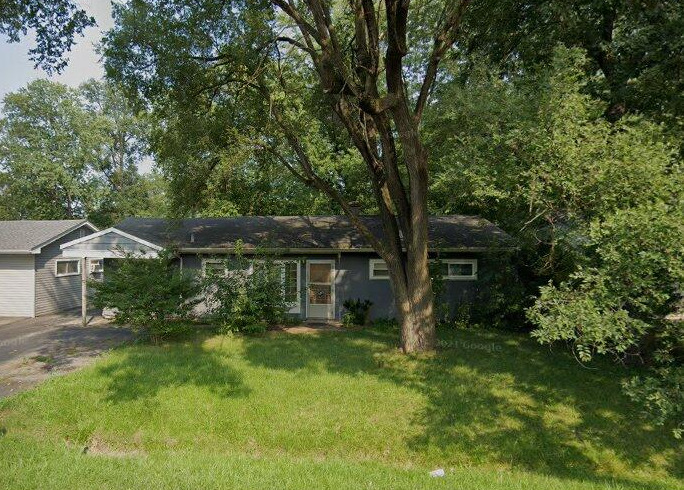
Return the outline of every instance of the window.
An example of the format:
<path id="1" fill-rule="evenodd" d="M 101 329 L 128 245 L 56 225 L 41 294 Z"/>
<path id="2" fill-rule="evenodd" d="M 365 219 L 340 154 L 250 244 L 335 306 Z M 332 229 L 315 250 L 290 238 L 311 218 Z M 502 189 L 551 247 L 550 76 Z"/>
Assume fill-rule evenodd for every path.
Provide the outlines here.
<path id="1" fill-rule="evenodd" d="M 446 259 L 440 261 L 440 266 L 443 279 L 448 280 L 477 280 L 477 259 Z M 371 259 L 369 262 L 369 279 L 389 279 L 389 272 L 386 263 L 380 259 Z"/>
<path id="2" fill-rule="evenodd" d="M 283 262 L 283 284 L 285 301 L 293 307 L 299 307 L 300 299 L 299 263 L 299 262 L 293 261 Z"/>
<path id="3" fill-rule="evenodd" d="M 445 259 L 440 262 L 441 273 L 444 280 L 477 280 L 477 259 Z"/>
<path id="4" fill-rule="evenodd" d="M 371 259 L 369 262 L 369 279 L 389 279 L 389 272 L 386 264 L 384 260 L 380 259 Z"/>
<path id="5" fill-rule="evenodd" d="M 298 313 L 300 310 L 300 265 L 298 261 L 279 261 L 275 262 L 281 267 L 281 279 L 285 301 L 291 308 L 290 313 Z M 246 275 L 252 274 L 255 268 L 261 261 L 252 261 L 245 271 L 237 268 L 238 264 L 219 259 L 206 259 L 202 261 L 202 269 L 204 277 L 210 277 L 219 276 L 226 277 L 231 274 L 241 272 Z"/>
<path id="6" fill-rule="evenodd" d="M 203 276 L 207 277 L 226 276 L 227 270 L 225 262 L 221 260 L 205 260 L 202 262 L 203 270 Z"/>
<path id="7" fill-rule="evenodd" d="M 103 271 L 103 260 L 101 259 L 92 259 L 88 262 L 90 262 L 90 273 L 102 273 Z"/>
<path id="8" fill-rule="evenodd" d="M 80 260 L 76 259 L 71 260 L 56 260 L 56 275 L 57 277 L 77 275 L 80 274 Z"/>

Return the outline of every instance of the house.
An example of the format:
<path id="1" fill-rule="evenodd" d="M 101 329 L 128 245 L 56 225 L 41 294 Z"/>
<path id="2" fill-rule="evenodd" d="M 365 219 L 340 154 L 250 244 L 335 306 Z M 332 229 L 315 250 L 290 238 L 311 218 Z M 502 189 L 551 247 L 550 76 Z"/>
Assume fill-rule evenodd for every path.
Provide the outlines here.
<path id="1" fill-rule="evenodd" d="M 85 220 L 61 220 L 47 221 L 17 220 L 15 221 L 0 221 L 0 316 L 32 317 L 66 310 L 78 307 L 81 303 L 81 266 L 78 259 L 63 257 L 60 245 L 81 238 L 99 230 Z"/>
<path id="2" fill-rule="evenodd" d="M 290 313 L 305 319 L 340 319 L 344 312 L 343 304 L 346 299 L 368 299 L 373 302 L 371 318 L 394 317 L 396 312 L 386 265 L 370 247 L 345 216 L 264 216 L 248 217 L 170 220 L 141 218 L 128 218 L 115 226 L 60 245 L 65 256 L 104 260 L 105 274 L 108 262 L 126 253 L 152 257 L 165 248 L 172 248 L 178 252 L 178 267 L 204 275 L 209 270 L 224 270 L 226 256 L 234 252 L 239 241 L 246 255 L 260 250 L 276 252 L 282 266 L 284 289 L 290 304 Z M 495 265 L 488 263 L 487 253 L 493 249 L 511 249 L 511 238 L 495 225 L 479 217 L 454 215 L 429 218 L 430 252 L 440 260 L 444 281 L 444 296 L 452 312 L 459 304 L 472 300 L 480 285 L 482 272 Z M 378 217 L 361 217 L 366 225 L 376 236 L 383 238 L 382 225 Z"/>

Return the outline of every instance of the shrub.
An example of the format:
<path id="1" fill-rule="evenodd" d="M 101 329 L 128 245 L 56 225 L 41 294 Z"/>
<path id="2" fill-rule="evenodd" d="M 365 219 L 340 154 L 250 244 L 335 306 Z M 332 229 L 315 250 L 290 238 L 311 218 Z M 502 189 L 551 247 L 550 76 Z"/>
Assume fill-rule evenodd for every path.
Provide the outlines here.
<path id="1" fill-rule="evenodd" d="M 369 319 L 370 309 L 373 304 L 370 300 L 353 299 L 349 299 L 343 302 L 343 307 L 347 310 L 343 316 L 343 324 L 346 326 L 355 326 L 366 325 Z"/>
<path id="2" fill-rule="evenodd" d="M 203 279 L 203 288 L 208 299 L 208 307 L 210 314 L 218 323 L 221 330 L 228 332 L 262 333 L 270 326 L 283 321 L 287 307 L 282 280 L 283 266 L 274 256 L 261 254 L 249 259 L 245 258 L 238 245 L 235 255 L 223 261 L 223 266 L 209 274 Z"/>
<path id="3" fill-rule="evenodd" d="M 588 361 L 596 354 L 611 354 L 621 358 L 630 355 L 647 363 L 651 369 L 649 374 L 626 385 L 627 394 L 641 403 L 653 414 L 656 423 L 673 420 L 680 428 L 684 427 L 684 407 L 682 391 L 682 372 L 684 345 L 683 327 L 681 322 L 668 320 L 668 316 L 677 310 L 681 297 L 681 287 L 684 283 L 684 251 L 681 238 L 684 234 L 684 210 L 681 205 L 671 206 L 661 202 L 620 211 L 605 219 L 592 224 L 587 243 L 589 266 L 580 268 L 567 280 L 557 286 L 552 284 L 541 288 L 541 294 L 527 315 L 537 328 L 532 335 L 544 344 L 562 340 L 571 343 L 581 361 Z"/>
<path id="4" fill-rule="evenodd" d="M 174 253 L 164 250 L 156 257 L 142 258 L 129 255 L 119 260 L 102 282 L 93 281 L 89 284 L 94 290 L 93 304 L 99 308 L 112 307 L 117 309 L 115 322 L 129 325 L 138 336 L 151 340 L 156 343 L 165 338 L 189 331 L 189 319 L 192 310 L 199 301 L 198 295 L 200 291 L 199 286 L 191 275 L 183 274 L 176 265 Z"/>

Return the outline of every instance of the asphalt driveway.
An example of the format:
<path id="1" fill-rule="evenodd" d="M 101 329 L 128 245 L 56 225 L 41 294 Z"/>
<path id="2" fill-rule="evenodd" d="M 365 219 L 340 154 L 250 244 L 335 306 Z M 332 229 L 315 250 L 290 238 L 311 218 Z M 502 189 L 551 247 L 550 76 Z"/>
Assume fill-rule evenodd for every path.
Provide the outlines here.
<path id="1" fill-rule="evenodd" d="M 80 313 L 67 313 L 33 318 L 0 318 L 0 398 L 5 397 L 34 385 L 53 375 L 72 371 L 87 364 L 100 354 L 132 338 L 130 331 L 114 325 L 98 316 L 91 316 L 87 327 L 82 327 Z"/>

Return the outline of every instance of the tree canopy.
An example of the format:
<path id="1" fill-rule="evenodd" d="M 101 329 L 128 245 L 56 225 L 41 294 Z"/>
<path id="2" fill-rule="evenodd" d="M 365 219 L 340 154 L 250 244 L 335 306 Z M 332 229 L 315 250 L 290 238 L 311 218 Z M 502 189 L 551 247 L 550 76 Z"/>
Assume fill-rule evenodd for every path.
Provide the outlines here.
<path id="1" fill-rule="evenodd" d="M 17 92 L 8 94 L 4 99 L 3 112 L 4 116 L 0 121 L 0 177 L 4 182 L 0 195 L 0 210 L 6 219 L 61 219 L 87 217 L 99 225 L 108 225 L 126 216 L 144 213 L 149 207 L 149 183 L 143 181 L 138 173 L 137 166 L 147 154 L 146 143 L 147 124 L 114 87 L 100 82 L 90 81 L 75 89 L 48 80 L 36 80 Z"/>
<path id="2" fill-rule="evenodd" d="M 74 37 L 83 33 L 86 28 L 95 25 L 95 19 L 90 16 L 72 0 L 3 0 L 0 4 L 0 33 L 7 35 L 10 42 L 18 42 L 22 36 L 26 36 L 29 30 L 34 31 L 36 47 L 29 49 L 30 59 L 47 72 L 59 71 L 65 67 L 68 61 L 64 56 L 74 44 Z"/>

